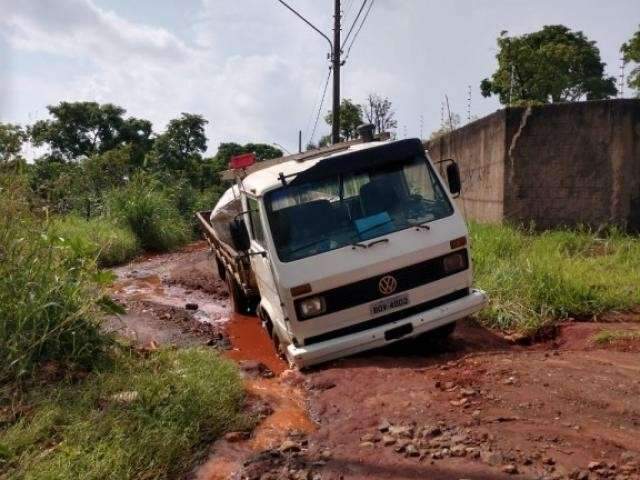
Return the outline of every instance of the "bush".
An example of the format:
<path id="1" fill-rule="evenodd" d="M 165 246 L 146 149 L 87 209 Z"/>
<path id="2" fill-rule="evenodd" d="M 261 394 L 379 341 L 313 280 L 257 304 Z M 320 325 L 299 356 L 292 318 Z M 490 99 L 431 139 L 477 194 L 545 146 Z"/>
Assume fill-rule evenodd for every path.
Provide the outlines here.
<path id="1" fill-rule="evenodd" d="M 126 225 L 134 232 L 142 248 L 149 251 L 167 251 L 185 244 L 191 237 L 191 232 L 188 225 L 183 218 L 167 193 L 160 190 L 158 186 L 141 176 L 136 176 L 128 186 L 114 191 L 108 194 L 107 200 L 110 216 Z"/>
<path id="2" fill-rule="evenodd" d="M 472 224 L 470 227 L 476 284 L 488 292 L 491 305 L 479 314 L 480 319 L 492 327 L 531 333 L 550 322 L 572 316 L 591 316 L 613 309 L 627 309 L 640 303 L 640 239 L 612 229 L 602 236 L 585 229 L 549 231 L 540 233 L 508 226 Z"/>
<path id="3" fill-rule="evenodd" d="M 48 236 L 42 222 L 32 218 L 24 192 L 16 185 L 2 188 L 0 183 L 0 356 L 0 383 L 28 378 L 41 363 L 53 361 L 77 365 L 89 369 L 100 359 L 108 343 L 107 338 L 100 333 L 96 305 L 102 294 L 94 281 L 96 272 L 94 263 L 80 254 L 68 242 Z"/>
<path id="4" fill-rule="evenodd" d="M 105 217 L 99 217 L 86 220 L 76 216 L 59 217 L 52 221 L 49 227 L 50 235 L 63 239 L 73 245 L 73 249 L 90 258 L 95 259 L 100 267 L 107 267 L 121 264 L 135 257 L 140 251 L 137 238 L 128 226 L 119 225 L 115 220 Z"/>
<path id="5" fill-rule="evenodd" d="M 14 479 L 153 479 L 180 478 L 193 467 L 194 458 L 205 452 L 216 438 L 228 430 L 249 429 L 252 420 L 242 416 L 243 388 L 236 367 L 229 361 L 221 359 L 213 350 L 190 349 L 177 351 L 160 351 L 147 359 L 119 357 L 115 367 L 105 372 L 93 374 L 81 384 L 61 384 L 32 393 L 27 400 L 33 407 L 24 417 L 0 430 L 0 466 Z"/>
<path id="6" fill-rule="evenodd" d="M 200 190 L 193 188 L 190 183 L 183 179 L 177 182 L 171 187 L 166 190 L 181 215 L 190 226 L 194 235 L 199 234 L 199 224 L 195 216 L 196 212 L 204 210 L 210 210 L 214 207 L 221 195 L 226 190 L 221 186 L 215 186 Z"/>

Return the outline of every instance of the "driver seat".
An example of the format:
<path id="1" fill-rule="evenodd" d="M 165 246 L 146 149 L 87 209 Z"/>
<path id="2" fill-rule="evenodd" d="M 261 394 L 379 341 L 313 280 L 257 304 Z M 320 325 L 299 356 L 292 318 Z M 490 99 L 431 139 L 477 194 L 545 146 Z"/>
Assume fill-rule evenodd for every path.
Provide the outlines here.
<path id="1" fill-rule="evenodd" d="M 383 177 L 372 180 L 361 187 L 359 193 L 363 211 L 365 216 L 369 216 L 384 212 L 388 212 L 394 209 L 398 204 L 400 199 L 394 188 L 393 184 L 388 177 Z"/>

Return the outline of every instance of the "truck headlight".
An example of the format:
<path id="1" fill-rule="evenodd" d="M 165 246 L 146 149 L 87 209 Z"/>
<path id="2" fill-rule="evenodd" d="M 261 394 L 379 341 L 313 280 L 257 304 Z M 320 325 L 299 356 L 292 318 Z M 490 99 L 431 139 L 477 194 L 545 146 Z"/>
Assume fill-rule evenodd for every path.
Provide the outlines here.
<path id="1" fill-rule="evenodd" d="M 443 258 L 443 269 L 445 274 L 449 274 L 461 271 L 467 269 L 466 255 L 462 252 L 455 252 Z"/>
<path id="2" fill-rule="evenodd" d="M 325 299 L 319 296 L 315 296 L 304 300 L 299 303 L 299 311 L 302 316 L 306 318 L 314 317 L 320 315 L 326 311 L 326 306 Z"/>

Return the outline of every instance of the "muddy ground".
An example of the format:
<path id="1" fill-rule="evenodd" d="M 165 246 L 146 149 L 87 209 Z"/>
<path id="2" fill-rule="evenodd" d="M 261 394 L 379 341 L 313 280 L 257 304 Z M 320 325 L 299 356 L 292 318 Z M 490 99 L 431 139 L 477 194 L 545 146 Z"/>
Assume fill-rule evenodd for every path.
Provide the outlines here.
<path id="1" fill-rule="evenodd" d="M 225 286 L 216 277 L 204 243 L 197 243 L 178 253 L 146 258 L 115 270 L 118 277 L 112 295 L 127 308 L 128 314 L 110 320 L 108 327 L 146 347 L 204 345 L 218 349 L 241 365 L 248 393 L 247 408 L 262 419 L 253 432 L 232 432 L 212 446 L 209 459 L 193 471 L 189 478 L 212 480 L 229 478 L 368 479 L 497 479 L 501 478 L 596 479 L 640 479 L 640 344 L 631 340 L 600 346 L 593 337 L 602 330 L 640 330 L 640 314 L 608 315 L 605 322 L 574 322 L 563 325 L 550 339 L 526 346 L 516 344 L 469 321 L 461 322 L 450 341 L 442 344 L 413 341 L 324 365 L 303 373 L 291 370 L 279 359 L 256 318 L 230 314 Z"/>

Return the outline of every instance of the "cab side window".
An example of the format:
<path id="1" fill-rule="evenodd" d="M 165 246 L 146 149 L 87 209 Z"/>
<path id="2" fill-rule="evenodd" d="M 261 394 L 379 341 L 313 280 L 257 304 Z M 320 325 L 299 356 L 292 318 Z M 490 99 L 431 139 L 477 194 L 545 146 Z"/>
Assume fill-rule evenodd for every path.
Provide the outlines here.
<path id="1" fill-rule="evenodd" d="M 247 197 L 247 203 L 249 211 L 249 215 L 251 227 L 252 238 L 261 245 L 264 246 L 265 243 L 264 238 L 264 233 L 261 222 L 260 218 L 258 201 L 252 198 Z"/>

